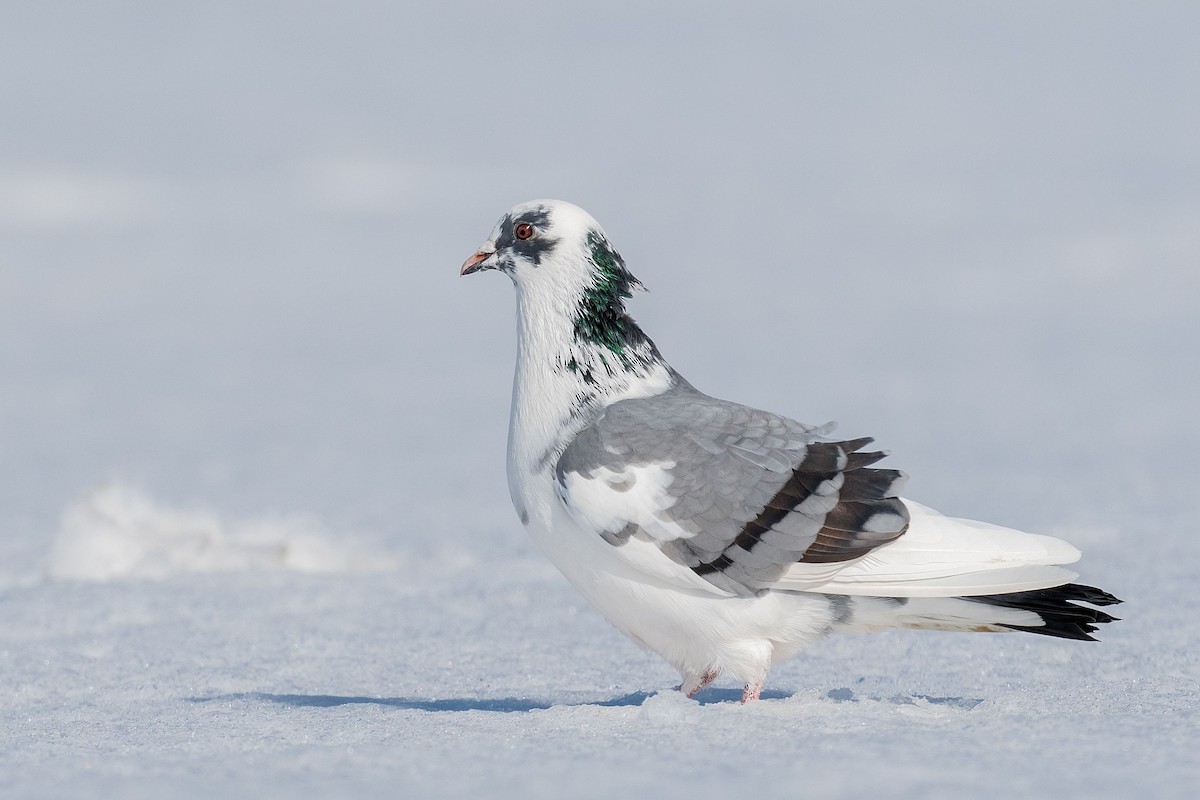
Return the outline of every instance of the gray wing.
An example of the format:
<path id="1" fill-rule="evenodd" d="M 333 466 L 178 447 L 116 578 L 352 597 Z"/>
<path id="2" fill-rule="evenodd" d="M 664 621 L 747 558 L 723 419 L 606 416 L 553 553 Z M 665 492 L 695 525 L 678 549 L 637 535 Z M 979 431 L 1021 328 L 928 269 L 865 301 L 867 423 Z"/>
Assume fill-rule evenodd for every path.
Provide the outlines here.
<path id="1" fill-rule="evenodd" d="M 555 467 L 558 496 L 570 513 L 618 548 L 634 537 L 654 541 L 665 555 L 721 589 L 743 595 L 767 589 L 799 564 L 838 566 L 902 536 L 908 525 L 908 511 L 895 495 L 906 477 L 897 470 L 869 468 L 887 453 L 861 451 L 873 440 L 827 441 L 820 430 L 774 414 L 712 398 L 685 386 L 656 397 L 621 401 L 610 406 L 569 444 Z"/>

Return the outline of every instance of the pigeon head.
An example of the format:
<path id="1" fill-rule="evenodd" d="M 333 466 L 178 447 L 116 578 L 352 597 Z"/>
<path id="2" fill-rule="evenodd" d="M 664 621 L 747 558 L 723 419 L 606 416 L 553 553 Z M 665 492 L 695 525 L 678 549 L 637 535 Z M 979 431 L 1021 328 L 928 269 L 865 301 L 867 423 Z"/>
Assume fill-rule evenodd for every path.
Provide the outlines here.
<path id="1" fill-rule="evenodd" d="M 660 359 L 655 348 L 625 310 L 625 300 L 644 287 L 632 274 L 595 219 L 583 209 L 568 202 L 553 200 L 533 200 L 513 207 L 498 221 L 489 238 L 462 264 L 461 275 L 495 269 L 506 273 L 515 285 L 526 312 L 540 320 L 540 329 L 562 331 L 560 343 L 571 351 L 559 358 L 570 370 L 585 374 L 592 364 L 599 364 L 602 369 L 617 368 L 640 370 Z"/>
<path id="2" fill-rule="evenodd" d="M 623 299 L 642 288 L 641 284 L 627 269 L 622 258 L 612 246 L 596 220 L 583 209 L 565 201 L 537 200 L 519 204 L 508 211 L 497 223 L 490 236 L 461 267 L 462 276 L 494 268 L 504 272 L 520 287 L 548 281 L 564 288 L 571 280 L 583 287 L 589 284 L 610 285 Z"/>

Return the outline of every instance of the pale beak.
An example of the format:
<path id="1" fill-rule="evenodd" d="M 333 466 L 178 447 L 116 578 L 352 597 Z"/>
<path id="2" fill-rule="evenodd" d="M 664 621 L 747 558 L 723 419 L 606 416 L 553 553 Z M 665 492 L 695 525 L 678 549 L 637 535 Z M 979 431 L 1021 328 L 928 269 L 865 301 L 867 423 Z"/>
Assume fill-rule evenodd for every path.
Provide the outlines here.
<path id="1" fill-rule="evenodd" d="M 474 254 L 464 261 L 461 268 L 460 275 L 467 275 L 482 270 L 494 268 L 494 265 L 485 265 L 484 262 L 497 251 L 494 242 L 489 240 L 483 243 Z"/>

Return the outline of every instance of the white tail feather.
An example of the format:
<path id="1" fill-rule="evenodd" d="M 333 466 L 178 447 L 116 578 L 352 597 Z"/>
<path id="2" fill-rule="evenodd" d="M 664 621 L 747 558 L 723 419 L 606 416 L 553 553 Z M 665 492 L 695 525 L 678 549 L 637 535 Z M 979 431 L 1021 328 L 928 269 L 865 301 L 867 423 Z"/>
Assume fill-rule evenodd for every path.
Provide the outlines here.
<path id="1" fill-rule="evenodd" d="M 905 499 L 911 519 L 908 531 L 897 540 L 878 548 L 822 584 L 805 586 L 806 590 L 829 594 L 894 597 L 936 597 L 973 596 L 1042 589 L 1071 582 L 1077 574 L 1057 565 L 1074 563 L 1081 553 L 1070 544 L 1052 537 L 1027 533 L 977 521 L 947 517 L 929 508 Z"/>
<path id="2" fill-rule="evenodd" d="M 1036 613 L 1030 610 L 1003 607 L 951 597 L 922 597 L 899 601 L 876 597 L 855 597 L 850 600 L 850 614 L 835 626 L 843 632 L 872 632 L 894 628 L 904 628 L 948 631 L 1001 632 L 1010 630 L 1007 626 L 1036 628 L 1043 625 L 1045 621 Z"/>

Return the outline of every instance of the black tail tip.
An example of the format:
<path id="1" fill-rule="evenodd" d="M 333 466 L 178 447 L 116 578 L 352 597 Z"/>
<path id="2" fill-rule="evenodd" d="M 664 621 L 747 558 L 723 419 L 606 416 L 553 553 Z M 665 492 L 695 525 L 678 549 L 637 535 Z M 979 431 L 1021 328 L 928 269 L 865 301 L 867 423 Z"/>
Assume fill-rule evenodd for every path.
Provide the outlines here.
<path id="1" fill-rule="evenodd" d="M 1044 620 L 1043 626 L 1026 626 L 1002 625 L 1011 629 L 1060 638 L 1088 641 L 1097 641 L 1091 634 L 1097 630 L 1097 625 L 1119 620 L 1115 617 L 1103 611 L 1076 604 L 1085 603 L 1094 606 L 1108 606 L 1123 602 L 1113 595 L 1098 588 L 1079 584 L 1066 584 L 1061 586 L 1032 591 L 974 597 L 969 599 L 993 605 L 1032 611 Z"/>
<path id="2" fill-rule="evenodd" d="M 1098 606 L 1105 606 L 1119 604 L 1122 600 L 1107 592 L 1095 587 L 1078 584 L 1069 584 L 1056 588 L 1062 590 L 1071 590 L 1075 593 L 1069 599 L 1078 602 L 1083 602 Z"/>

